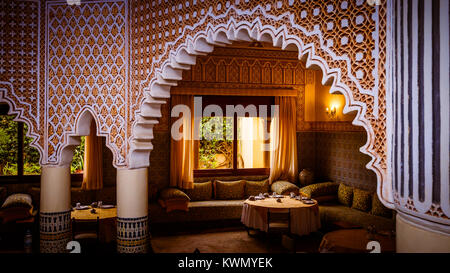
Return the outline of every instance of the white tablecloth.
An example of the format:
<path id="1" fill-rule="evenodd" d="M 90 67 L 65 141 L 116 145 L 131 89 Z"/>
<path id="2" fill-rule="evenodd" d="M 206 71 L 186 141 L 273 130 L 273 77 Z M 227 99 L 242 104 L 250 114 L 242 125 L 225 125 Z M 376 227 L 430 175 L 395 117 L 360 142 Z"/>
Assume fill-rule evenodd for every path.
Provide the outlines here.
<path id="1" fill-rule="evenodd" d="M 299 235 L 306 235 L 316 231 L 320 228 L 320 218 L 318 209 L 317 204 L 311 207 L 293 208 L 290 209 L 291 233 Z M 267 211 L 269 208 L 254 206 L 244 203 L 241 218 L 241 222 L 246 226 L 250 228 L 257 229 L 266 232 L 268 231 L 268 227 L 267 220 L 268 215 Z M 270 209 L 271 211 L 276 212 L 288 212 L 288 209 Z"/>

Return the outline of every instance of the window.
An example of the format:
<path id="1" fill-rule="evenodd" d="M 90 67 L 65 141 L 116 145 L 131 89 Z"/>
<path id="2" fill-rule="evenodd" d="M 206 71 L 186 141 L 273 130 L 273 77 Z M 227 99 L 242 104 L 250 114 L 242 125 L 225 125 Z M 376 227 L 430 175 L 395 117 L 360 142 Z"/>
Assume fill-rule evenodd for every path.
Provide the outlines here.
<path id="1" fill-rule="evenodd" d="M 269 174 L 270 156 L 269 146 L 270 142 L 268 128 L 270 128 L 270 107 L 273 103 L 273 97 L 244 97 L 202 96 L 202 106 L 203 114 L 199 124 L 199 140 L 194 141 L 195 157 L 194 176 L 225 175 L 250 175 Z M 227 104 L 235 107 L 240 105 L 247 110 L 251 107 L 257 110 L 256 115 L 251 116 L 248 112 L 243 116 L 239 116 L 235 113 L 232 115 L 227 116 Z M 221 113 L 208 114 L 205 110 L 210 105 L 220 106 L 218 107 Z M 260 106 L 264 106 L 268 110 L 264 113 L 260 112 Z"/>
<path id="2" fill-rule="evenodd" d="M 32 139 L 24 134 L 28 129 L 25 123 L 13 121 L 14 116 L 0 115 L 0 175 L 5 176 L 40 175 L 39 153 L 38 150 L 30 146 Z"/>
<path id="3" fill-rule="evenodd" d="M 265 137 L 265 119 L 257 117 L 237 117 L 238 136 L 237 145 L 238 167 L 243 169 L 256 168 L 268 168 L 270 163 L 270 153 L 269 151 L 270 139 Z"/>
<path id="4" fill-rule="evenodd" d="M 8 104 L 0 104 L 0 178 L 2 182 L 9 182 L 13 183 L 22 182 L 39 182 L 39 177 L 41 173 L 41 167 L 39 162 L 40 158 L 38 150 L 30 145 L 33 139 L 25 135 L 28 130 L 26 123 L 14 121 L 14 116 L 8 114 Z M 74 150 L 74 159 L 71 167 L 72 177 L 74 181 L 82 180 L 82 176 L 84 156 L 84 137 L 82 137 L 82 143 Z"/>
<path id="5" fill-rule="evenodd" d="M 222 117 L 203 117 L 200 124 L 201 139 L 198 145 L 198 162 L 197 169 L 233 169 L 233 142 L 232 138 L 233 130 L 232 118 Z M 214 134 L 221 126 L 222 132 L 218 132 Z M 228 137 L 225 136 L 232 136 Z"/>

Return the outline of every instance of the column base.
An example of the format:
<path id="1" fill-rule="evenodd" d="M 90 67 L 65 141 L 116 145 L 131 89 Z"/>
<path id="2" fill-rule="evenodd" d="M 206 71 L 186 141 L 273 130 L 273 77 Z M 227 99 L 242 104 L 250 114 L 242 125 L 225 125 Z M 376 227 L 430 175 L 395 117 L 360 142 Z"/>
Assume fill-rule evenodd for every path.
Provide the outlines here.
<path id="1" fill-rule="evenodd" d="M 398 253 L 450 253 L 450 234 L 434 230 L 425 226 L 425 223 L 416 222 L 415 217 L 408 216 L 397 212 L 396 223 L 396 249 Z"/>
<path id="2" fill-rule="evenodd" d="M 149 243 L 148 220 L 148 216 L 142 216 L 144 217 L 132 218 L 117 218 L 117 249 L 118 253 L 149 253 Z"/>
<path id="3" fill-rule="evenodd" d="M 58 212 L 50 213 L 40 212 L 40 253 L 67 253 L 68 251 L 66 248 L 68 242 L 72 240 L 71 221 L 71 211 L 67 211 L 63 212 Z"/>

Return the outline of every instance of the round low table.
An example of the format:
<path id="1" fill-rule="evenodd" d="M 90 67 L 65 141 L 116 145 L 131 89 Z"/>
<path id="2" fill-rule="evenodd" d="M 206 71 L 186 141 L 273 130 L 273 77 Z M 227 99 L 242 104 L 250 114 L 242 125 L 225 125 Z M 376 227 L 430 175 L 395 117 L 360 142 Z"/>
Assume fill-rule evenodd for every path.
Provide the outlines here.
<path id="1" fill-rule="evenodd" d="M 284 212 L 289 213 L 289 233 L 300 235 L 306 235 L 316 231 L 320 228 L 320 221 L 318 204 L 315 200 L 314 204 L 304 204 L 303 202 L 286 196 L 287 197 L 281 198 L 281 202 L 277 202 L 275 198 L 270 197 L 263 200 L 259 200 L 251 201 L 247 199 L 244 203 L 241 218 L 241 222 L 248 228 L 257 229 L 268 233 L 270 221 L 268 213 L 275 212 Z"/>
<path id="2" fill-rule="evenodd" d="M 372 248 L 367 249 L 367 244 L 371 241 L 376 241 L 379 243 L 381 252 L 395 252 L 395 237 L 387 235 L 375 234 L 372 236 L 368 236 L 367 230 L 363 229 L 344 229 L 340 230 L 334 231 L 328 233 L 323 236 L 322 241 L 318 250 L 323 253 L 329 252 L 338 253 L 359 253 L 363 252 L 366 253 L 371 252 Z"/>
<path id="3" fill-rule="evenodd" d="M 80 210 L 74 209 L 71 213 L 71 218 L 75 218 L 77 220 L 92 220 L 94 221 L 98 219 L 115 218 L 117 215 L 117 209 L 116 207 L 105 209 L 99 208 L 95 208 L 96 212 L 97 213 L 91 213 L 91 211 L 92 207 L 88 207 L 90 208 L 84 210 Z"/>

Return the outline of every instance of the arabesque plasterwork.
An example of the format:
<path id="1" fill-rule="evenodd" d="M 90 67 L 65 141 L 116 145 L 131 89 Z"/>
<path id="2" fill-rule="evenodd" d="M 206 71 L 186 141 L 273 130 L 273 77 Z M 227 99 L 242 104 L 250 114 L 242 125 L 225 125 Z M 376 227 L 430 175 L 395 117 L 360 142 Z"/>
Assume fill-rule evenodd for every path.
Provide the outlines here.
<path id="1" fill-rule="evenodd" d="M 107 145 L 114 153 L 114 166 L 118 168 L 138 168 L 148 166 L 153 128 L 161 116 L 161 107 L 170 96 L 170 90 L 182 77 L 182 71 L 190 69 L 197 57 L 211 53 L 215 45 L 225 46 L 236 41 L 258 41 L 271 43 L 280 49 L 298 50 L 298 57 L 304 61 L 307 68 L 314 66 L 322 70 L 324 77 L 323 82 L 331 85 L 331 91 L 343 93 L 347 102 L 344 112 L 355 111 L 359 112 L 352 124 L 362 126 L 368 132 L 368 141 L 360 150 L 373 158 L 367 167 L 377 174 L 380 194 L 387 205 L 392 199 L 384 194 L 388 182 L 386 174 L 385 75 L 385 5 L 371 6 L 364 0 L 334 1 L 265 1 L 227 0 L 143 1 L 131 0 L 81 1 L 81 5 L 67 5 L 66 1 L 1 0 L 1 13 L 0 92 L 1 100 L 9 103 L 11 113 L 18 113 L 18 119 L 26 122 L 31 130 L 27 133 L 35 139 L 34 145 L 41 152 L 41 165 L 56 165 L 64 161 L 62 152 L 72 137 L 77 135 L 77 126 L 81 115 L 86 111 L 93 113 L 99 134 L 107 137 Z M 21 41 L 25 42 L 23 51 L 13 52 Z"/>

